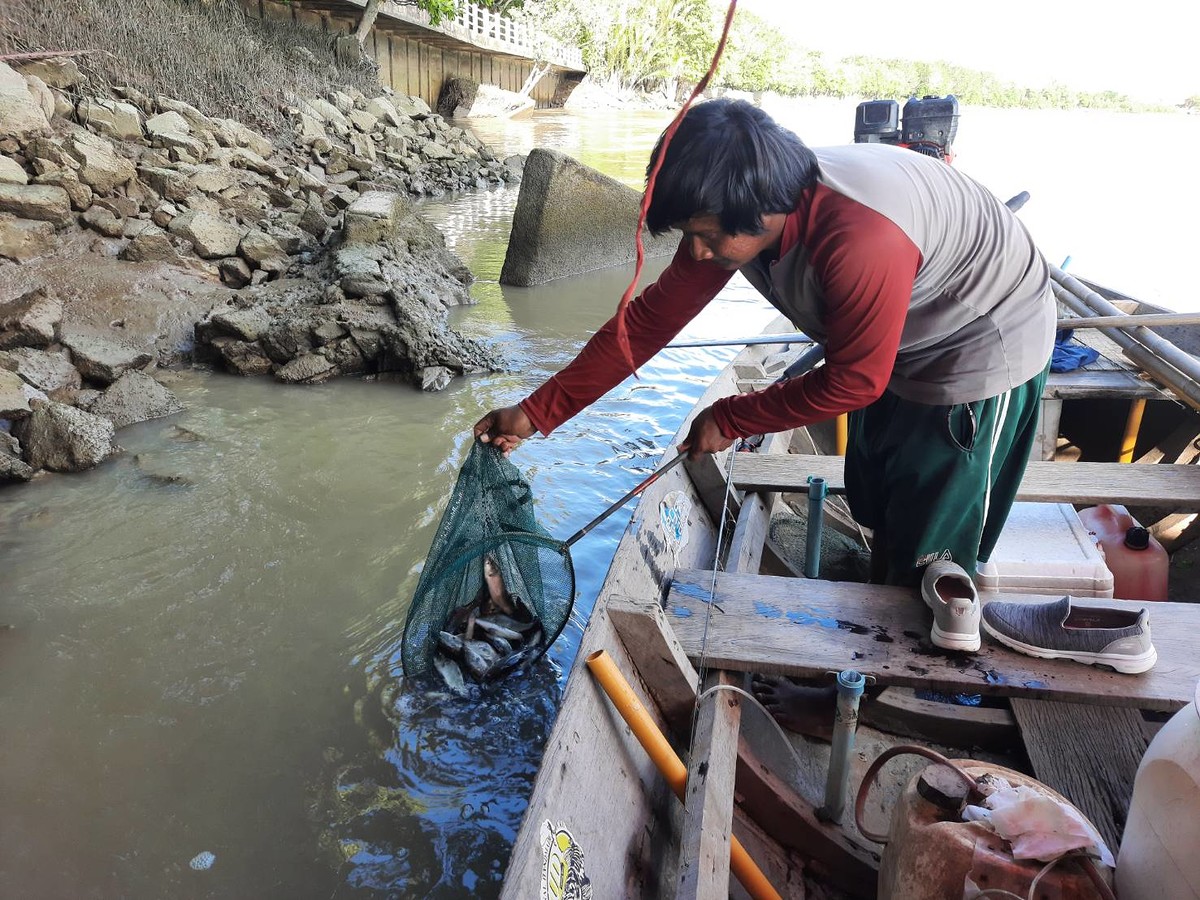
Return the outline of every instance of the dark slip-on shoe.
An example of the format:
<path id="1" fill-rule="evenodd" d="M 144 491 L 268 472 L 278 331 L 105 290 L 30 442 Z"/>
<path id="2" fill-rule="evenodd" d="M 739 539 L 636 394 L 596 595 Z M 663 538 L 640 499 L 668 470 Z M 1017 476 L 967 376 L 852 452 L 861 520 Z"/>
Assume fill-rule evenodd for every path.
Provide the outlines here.
<path id="1" fill-rule="evenodd" d="M 982 629 L 999 642 L 1021 653 L 1036 657 L 1069 659 L 1083 664 L 1108 666 L 1123 674 L 1135 674 L 1147 671 L 1155 665 L 1158 656 L 1152 644 L 1148 613 L 1145 608 L 1124 608 L 1113 606 L 1073 606 L 1069 595 L 1060 599 L 1043 603 L 993 601 L 986 604 L 982 612 Z"/>

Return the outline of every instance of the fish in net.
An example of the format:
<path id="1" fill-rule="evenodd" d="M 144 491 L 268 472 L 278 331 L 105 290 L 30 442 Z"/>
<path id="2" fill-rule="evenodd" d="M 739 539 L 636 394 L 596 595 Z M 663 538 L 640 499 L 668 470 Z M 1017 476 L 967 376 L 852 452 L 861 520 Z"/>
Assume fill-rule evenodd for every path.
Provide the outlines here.
<path id="1" fill-rule="evenodd" d="M 411 676 L 436 668 L 452 691 L 463 693 L 466 677 L 482 683 L 500 678 L 531 664 L 546 652 L 568 622 L 575 596 L 575 577 L 568 546 L 550 536 L 536 521 L 530 487 L 516 468 L 499 450 L 477 441 L 472 444 L 436 532 L 404 625 L 402 659 L 405 674 Z"/>

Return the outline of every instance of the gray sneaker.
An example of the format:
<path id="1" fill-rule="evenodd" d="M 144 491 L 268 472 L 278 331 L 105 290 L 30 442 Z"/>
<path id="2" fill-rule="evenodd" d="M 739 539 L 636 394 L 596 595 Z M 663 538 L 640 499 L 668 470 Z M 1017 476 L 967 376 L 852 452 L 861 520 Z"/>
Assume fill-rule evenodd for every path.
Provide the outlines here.
<path id="1" fill-rule="evenodd" d="M 921 592 L 925 603 L 934 612 L 934 623 L 931 630 L 931 640 L 936 646 L 946 649 L 970 652 L 978 651 L 981 644 L 979 631 L 980 619 L 980 604 L 973 580 L 961 566 L 949 560 L 936 560 L 927 566 L 922 579 Z"/>
<path id="2" fill-rule="evenodd" d="M 1127 609 L 1114 606 L 1073 606 L 1069 595 L 1060 599 L 1044 603 L 993 601 L 985 605 L 982 616 L 982 629 L 999 642 L 1022 653 L 1041 658 L 1063 658 L 1086 664 L 1109 666 L 1121 673 L 1134 674 L 1145 672 L 1156 664 L 1157 654 L 1152 642 L 1147 609 Z"/>

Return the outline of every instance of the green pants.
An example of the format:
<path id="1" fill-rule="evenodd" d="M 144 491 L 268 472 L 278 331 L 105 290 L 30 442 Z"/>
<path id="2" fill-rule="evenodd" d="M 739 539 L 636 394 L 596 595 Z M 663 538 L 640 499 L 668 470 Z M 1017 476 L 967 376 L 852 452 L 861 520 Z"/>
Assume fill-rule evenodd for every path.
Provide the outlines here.
<path id="1" fill-rule="evenodd" d="M 997 396 L 967 404 L 937 406 L 905 401 L 889 391 L 868 407 L 851 414 L 845 474 L 849 505 L 857 522 L 873 530 L 872 581 L 905 586 L 918 585 L 924 566 L 936 559 L 951 559 L 973 574 L 978 563 L 988 561 L 1014 501 L 1037 433 L 1040 401 L 1046 378 L 1045 371 L 1021 385 Z"/>

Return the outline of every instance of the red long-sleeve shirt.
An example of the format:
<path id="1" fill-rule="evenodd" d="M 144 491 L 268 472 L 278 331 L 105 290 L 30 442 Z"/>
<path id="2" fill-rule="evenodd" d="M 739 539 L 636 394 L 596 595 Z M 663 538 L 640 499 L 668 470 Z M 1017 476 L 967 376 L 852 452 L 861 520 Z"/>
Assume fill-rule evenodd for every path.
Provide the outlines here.
<path id="1" fill-rule="evenodd" d="M 801 377 L 752 393 L 720 400 L 712 407 L 717 426 L 729 438 L 797 427 L 867 406 L 887 389 L 912 402 L 946 406 L 983 399 L 1020 385 L 1044 369 L 1053 343 L 1055 312 L 1047 265 L 1020 221 L 987 189 L 938 160 L 880 143 L 815 149 L 819 165 L 818 183 L 804 191 L 785 220 L 778 259 L 768 266 L 758 259 L 741 269 L 749 281 L 797 326 L 826 346 L 825 365 Z M 644 363 L 712 299 L 731 276 L 712 262 L 695 262 L 682 246 L 665 273 L 628 308 L 628 326 L 636 365 Z M 521 403 L 536 428 L 546 434 L 631 374 L 618 348 L 613 321 L 595 335 L 576 360 Z"/>
<path id="2" fill-rule="evenodd" d="M 780 259 L 797 249 L 804 251 L 824 294 L 826 365 L 802 376 L 758 392 L 718 400 L 713 409 L 716 423 L 726 437 L 768 433 L 820 421 L 867 405 L 882 394 L 891 374 L 921 253 L 901 229 L 873 210 L 819 184 L 804 193 L 796 209 L 786 219 L 781 242 Z M 682 242 L 667 270 L 628 306 L 627 325 L 635 364 L 640 367 L 667 344 L 717 295 L 733 274 L 711 262 L 694 260 Z M 594 335 L 576 359 L 520 403 L 537 430 L 546 435 L 632 374 L 617 345 L 615 316 Z"/>

